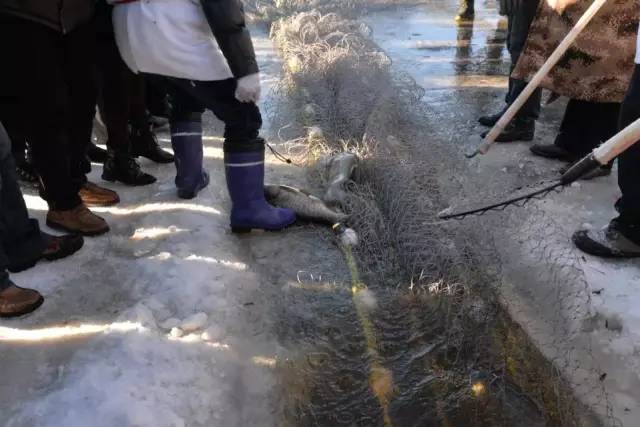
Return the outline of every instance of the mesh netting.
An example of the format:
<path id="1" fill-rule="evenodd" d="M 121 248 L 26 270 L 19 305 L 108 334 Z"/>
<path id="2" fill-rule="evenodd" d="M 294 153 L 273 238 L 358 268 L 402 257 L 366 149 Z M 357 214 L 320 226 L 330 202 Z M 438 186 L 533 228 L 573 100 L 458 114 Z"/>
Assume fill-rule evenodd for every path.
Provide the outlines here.
<path id="1" fill-rule="evenodd" d="M 372 41 L 370 28 L 354 19 L 366 1 L 305 1 L 252 2 L 251 9 L 273 23 L 271 35 L 283 57 L 285 76 L 278 90 L 289 105 L 270 109 L 275 115 L 295 113 L 297 126 L 307 132 L 300 137 L 310 164 L 323 155 L 344 151 L 356 151 L 362 159 L 343 205 L 361 239 L 355 253 L 367 284 L 386 295 L 408 313 L 426 304 L 438 331 L 431 337 L 435 347 L 427 372 L 445 372 L 428 387 L 420 382 L 426 374 L 406 380 L 398 394 L 396 415 L 401 421 L 403 410 L 423 411 L 425 421 L 437 420 L 455 425 L 596 425 L 602 420 L 615 425 L 585 329 L 592 317 L 590 293 L 576 253 L 558 225 L 536 203 L 459 222 L 439 222 L 436 214 L 453 201 L 480 194 L 489 186 L 463 180 L 469 166 L 459 149 L 427 137 L 436 125 L 422 99 L 425 91 L 409 76 L 393 69 L 391 59 Z M 471 383 L 491 389 L 491 398 L 480 399 Z M 312 413 L 317 423 L 318 412 L 299 408 L 299 420 Z M 323 180 L 323 168 L 315 167 L 313 177 Z M 535 291 L 528 288 L 532 275 L 538 279 Z M 282 116 L 273 120 L 287 122 Z"/>

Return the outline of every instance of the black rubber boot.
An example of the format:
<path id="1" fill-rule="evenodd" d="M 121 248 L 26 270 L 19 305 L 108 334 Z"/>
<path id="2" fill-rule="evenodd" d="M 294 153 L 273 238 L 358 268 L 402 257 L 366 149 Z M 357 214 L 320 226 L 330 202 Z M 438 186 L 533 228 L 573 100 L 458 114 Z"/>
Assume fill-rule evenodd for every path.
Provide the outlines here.
<path id="1" fill-rule="evenodd" d="M 157 163 L 165 164 L 174 162 L 174 155 L 162 149 L 159 145 L 156 137 L 150 125 L 149 127 L 140 129 L 133 129 L 131 137 L 132 153 L 134 157 L 144 157 Z"/>
<path id="2" fill-rule="evenodd" d="M 535 132 L 535 120 L 530 119 L 524 120 L 516 119 L 506 126 L 502 133 L 496 138 L 495 142 L 505 142 L 528 141 L 533 140 Z M 485 131 L 482 135 L 483 139 L 489 133 Z"/>
<path id="3" fill-rule="evenodd" d="M 87 155 L 91 162 L 96 163 L 101 163 L 99 164 L 105 163 L 108 157 L 107 150 L 101 148 L 96 145 L 92 142 L 90 142 L 87 151 Z"/>
<path id="4" fill-rule="evenodd" d="M 110 152 L 107 160 L 104 165 L 102 177 L 105 181 L 113 182 L 118 181 L 127 185 L 134 186 L 142 186 L 151 184 L 156 182 L 156 178 L 153 176 L 142 171 L 139 165 L 131 156 L 118 154 Z"/>
<path id="5" fill-rule="evenodd" d="M 640 258 L 640 224 L 629 224 L 623 221 L 619 217 L 611 221 L 607 228 L 603 230 L 580 230 L 573 235 L 573 242 L 580 250 L 591 255 L 608 258 Z"/>
<path id="6" fill-rule="evenodd" d="M 575 156 L 563 148 L 558 146 L 554 144 L 535 144 L 530 147 L 530 150 L 534 155 L 550 159 L 554 159 L 568 162 L 572 162 L 576 160 Z"/>

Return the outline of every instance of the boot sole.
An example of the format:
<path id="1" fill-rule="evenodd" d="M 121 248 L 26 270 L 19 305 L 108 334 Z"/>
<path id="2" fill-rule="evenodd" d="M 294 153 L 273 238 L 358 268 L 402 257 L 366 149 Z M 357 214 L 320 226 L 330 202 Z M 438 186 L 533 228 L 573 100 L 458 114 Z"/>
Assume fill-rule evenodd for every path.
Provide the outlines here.
<path id="1" fill-rule="evenodd" d="M 530 142 L 534 140 L 534 136 L 532 135 L 531 137 L 527 136 L 516 138 L 505 140 L 498 138 L 497 138 L 495 142 L 498 143 L 504 143 L 523 142 Z"/>
<path id="2" fill-rule="evenodd" d="M 31 313 L 38 309 L 44 302 L 44 298 L 40 297 L 36 302 L 32 304 L 17 312 L 9 313 L 0 313 L 0 318 L 13 318 L 23 316 Z"/>
<path id="3" fill-rule="evenodd" d="M 531 153 L 539 157 L 567 162 L 575 161 L 576 160 L 569 155 L 565 155 L 560 153 L 553 153 L 542 150 L 539 150 L 534 147 L 531 147 L 530 150 Z"/>
<path id="4" fill-rule="evenodd" d="M 635 259 L 640 258 L 640 253 L 623 252 L 613 251 L 609 248 L 600 244 L 600 243 L 589 240 L 589 242 L 579 231 L 572 236 L 572 240 L 575 246 L 582 251 L 590 255 L 603 258 L 612 259 Z"/>
<path id="5" fill-rule="evenodd" d="M 50 228 L 71 233 L 79 234 L 86 237 L 90 237 L 99 236 L 107 233 L 110 231 L 110 227 L 108 226 L 104 229 L 101 230 L 91 231 L 74 230 L 62 225 L 51 221 L 47 219 L 46 223 Z"/>
<path id="6" fill-rule="evenodd" d="M 147 155 L 143 154 L 134 153 L 131 155 L 135 158 L 142 157 L 147 159 L 155 163 L 160 164 L 167 164 L 174 163 L 176 159 L 163 159 L 151 157 Z"/>
<path id="7" fill-rule="evenodd" d="M 103 173 L 102 178 L 104 181 L 113 183 L 118 182 L 131 187 L 140 187 L 144 186 L 151 185 L 157 182 L 157 179 L 154 179 L 154 180 L 150 182 L 140 183 L 129 182 L 110 176 L 105 176 Z"/>
<path id="8" fill-rule="evenodd" d="M 297 219 L 294 220 L 287 224 L 279 228 L 275 228 L 253 227 L 231 226 L 232 233 L 237 234 L 247 234 L 254 230 L 259 230 L 269 232 L 276 232 L 281 231 L 291 226 L 295 223 Z"/>

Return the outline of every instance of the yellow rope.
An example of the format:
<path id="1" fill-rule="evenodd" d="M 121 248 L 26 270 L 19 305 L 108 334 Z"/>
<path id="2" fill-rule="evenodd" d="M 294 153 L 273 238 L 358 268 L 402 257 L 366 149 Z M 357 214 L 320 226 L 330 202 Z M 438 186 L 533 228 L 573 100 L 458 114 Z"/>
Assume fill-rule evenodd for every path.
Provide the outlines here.
<path id="1" fill-rule="evenodd" d="M 366 341 L 370 363 L 369 384 L 372 391 L 378 400 L 383 412 L 384 426 L 392 427 L 392 423 L 389 414 L 389 407 L 394 389 L 392 372 L 383 366 L 378 355 L 378 347 L 374 327 L 369 317 L 368 309 L 357 295 L 368 288 L 361 280 L 356 262 L 350 246 L 342 245 L 342 249 L 346 259 L 351 275 L 351 287 L 353 300 L 357 313 Z"/>

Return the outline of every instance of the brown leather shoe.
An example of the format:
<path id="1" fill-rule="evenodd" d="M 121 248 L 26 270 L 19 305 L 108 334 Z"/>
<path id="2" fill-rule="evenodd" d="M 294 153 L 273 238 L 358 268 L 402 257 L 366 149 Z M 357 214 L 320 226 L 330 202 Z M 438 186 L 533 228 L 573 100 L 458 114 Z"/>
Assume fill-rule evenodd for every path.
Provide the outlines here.
<path id="1" fill-rule="evenodd" d="M 83 202 L 87 206 L 99 206 L 103 207 L 116 205 L 121 201 L 117 193 L 111 190 L 99 186 L 91 182 L 88 182 L 82 186 L 79 192 L 79 195 Z"/>
<path id="2" fill-rule="evenodd" d="M 0 292 L 0 317 L 15 317 L 24 315 L 32 312 L 42 305 L 44 299 L 41 294 L 34 290 L 21 288 L 13 284 L 12 284 L 7 288 Z"/>
<path id="3" fill-rule="evenodd" d="M 54 211 L 50 210 L 47 215 L 47 225 L 52 228 L 86 236 L 94 236 L 103 234 L 109 231 L 109 227 L 104 219 L 90 211 L 85 204 L 81 204 L 74 209 L 63 211 Z"/>

